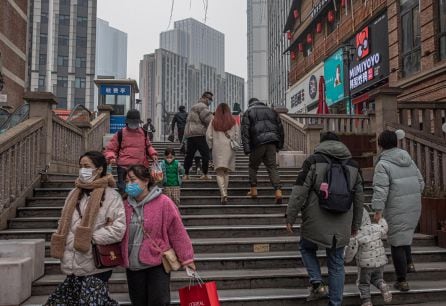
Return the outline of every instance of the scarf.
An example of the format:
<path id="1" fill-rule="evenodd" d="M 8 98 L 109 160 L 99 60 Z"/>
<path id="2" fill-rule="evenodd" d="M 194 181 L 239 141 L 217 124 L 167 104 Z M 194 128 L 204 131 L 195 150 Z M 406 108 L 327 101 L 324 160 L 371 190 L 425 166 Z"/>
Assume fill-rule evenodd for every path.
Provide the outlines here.
<path id="1" fill-rule="evenodd" d="M 78 179 L 76 179 L 75 184 L 76 187 L 67 199 L 63 209 L 57 230 L 51 237 L 51 256 L 62 260 L 65 249 L 67 235 L 71 224 L 74 211 L 82 194 L 83 190 L 90 190 L 90 197 L 80 223 L 75 232 L 74 245 L 75 250 L 84 253 L 88 252 L 90 249 L 93 231 L 93 227 L 95 223 L 97 215 L 100 209 L 103 195 L 107 186 L 114 188 L 116 185 L 114 180 L 111 174 L 98 178 L 90 183 L 83 183 Z"/>

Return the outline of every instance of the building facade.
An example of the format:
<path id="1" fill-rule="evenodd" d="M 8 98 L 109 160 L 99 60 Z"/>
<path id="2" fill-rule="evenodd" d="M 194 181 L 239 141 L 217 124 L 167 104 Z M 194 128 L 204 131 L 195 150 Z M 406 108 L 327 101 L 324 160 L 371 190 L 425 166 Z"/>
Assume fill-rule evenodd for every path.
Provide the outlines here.
<path id="1" fill-rule="evenodd" d="M 261 101 L 267 103 L 268 99 L 268 5 L 267 0 L 247 0 L 247 47 L 248 73 L 247 90 L 248 98 L 256 97 Z"/>
<path id="2" fill-rule="evenodd" d="M 127 33 L 110 26 L 109 22 L 101 19 L 97 17 L 96 30 L 96 55 L 95 66 L 96 74 L 95 78 L 102 78 L 125 79 L 127 76 Z M 94 109 L 97 109 L 98 99 L 98 93 L 96 89 L 94 92 Z"/>
<path id="3" fill-rule="evenodd" d="M 268 77 L 268 101 L 271 106 L 284 106 L 286 103 L 286 91 L 288 88 L 288 74 L 290 63 L 289 57 L 283 54 L 287 48 L 289 44 L 288 38 L 284 35 L 282 30 L 286 22 L 291 3 L 291 0 L 268 0 Z"/>
<path id="4" fill-rule="evenodd" d="M 180 29 L 173 29 L 168 31 L 162 32 L 160 35 L 160 48 L 173 52 L 186 58 L 190 52 L 189 47 L 190 49 L 190 41 L 188 33 Z"/>
<path id="5" fill-rule="evenodd" d="M 28 4 L 27 0 L 13 0 L 9 1 L 0 1 L 0 106 L 8 106 L 14 109 L 23 104 L 23 97 L 26 85 L 26 65 L 27 41 Z"/>
<path id="6" fill-rule="evenodd" d="M 97 0 L 35 0 L 30 2 L 29 35 L 28 33 L 29 43 L 28 70 L 29 81 L 28 88 L 32 91 L 47 91 L 52 92 L 56 95 L 58 102 L 57 108 L 71 109 L 78 104 L 84 105 L 92 111 L 94 106 L 94 88 L 96 49 L 96 18 Z"/>
<path id="7" fill-rule="evenodd" d="M 160 39 L 160 48 L 162 48 L 179 54 L 188 58 L 189 64 L 199 69 L 201 63 L 211 67 L 215 67 L 217 74 L 223 76 L 225 71 L 225 39 L 224 34 L 192 18 L 181 20 L 174 22 L 174 29 L 186 33 L 188 38 L 176 39 L 182 35 L 178 35 L 174 34 L 168 39 Z M 180 46 L 176 47 L 170 38 L 180 44 L 186 44 L 186 47 Z M 186 54 L 182 53 L 185 48 Z M 160 34 L 165 38 L 166 38 L 166 35 Z"/>
<path id="8" fill-rule="evenodd" d="M 393 0 L 388 2 L 389 54 L 390 67 L 389 86 L 398 88 L 403 91 L 398 97 L 399 101 L 425 102 L 434 101 L 446 101 L 446 0 Z"/>
<path id="9" fill-rule="evenodd" d="M 291 89 L 304 80 L 308 80 L 314 76 L 320 77 L 308 87 L 302 87 L 302 96 L 292 101 L 291 96 L 296 97 L 294 91 L 289 91 L 288 103 L 300 103 L 305 107 L 318 101 L 319 97 L 323 98 L 332 113 L 361 114 L 374 105 L 370 105 L 369 94 L 371 90 L 384 86 L 388 86 L 389 72 L 389 50 L 388 36 L 382 33 L 388 33 L 388 25 L 387 0 L 374 0 L 365 2 L 336 0 L 330 1 L 322 0 L 316 1 L 293 1 L 289 11 L 284 30 L 291 43 L 287 51 L 287 56 L 291 61 L 289 77 Z M 312 99 L 308 97 L 308 92 L 318 95 L 318 99 Z M 316 66 L 320 68 L 315 71 Z M 321 74 L 324 79 L 320 79 Z"/>
<path id="10" fill-rule="evenodd" d="M 155 102 L 156 67 L 155 62 L 155 53 L 144 55 L 139 65 L 139 91 L 140 89 L 139 97 L 141 100 L 141 110 L 142 117 L 149 118 L 154 118 L 156 111 L 155 106 L 154 100 Z"/>
<path id="11" fill-rule="evenodd" d="M 245 90 L 244 85 L 245 87 L 245 82 L 243 78 L 237 76 L 226 72 L 225 81 L 225 101 L 230 107 L 232 111 L 234 108 L 234 104 L 236 103 L 240 106 L 242 106 L 244 102 L 245 98 L 244 92 Z"/>

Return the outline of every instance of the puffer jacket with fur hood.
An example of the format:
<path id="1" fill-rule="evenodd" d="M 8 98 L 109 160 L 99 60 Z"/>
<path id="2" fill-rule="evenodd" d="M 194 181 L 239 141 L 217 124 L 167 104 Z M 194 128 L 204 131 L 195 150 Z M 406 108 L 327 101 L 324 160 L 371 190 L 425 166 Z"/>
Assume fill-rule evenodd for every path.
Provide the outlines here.
<path id="1" fill-rule="evenodd" d="M 372 224 L 370 218 L 369 213 L 364 209 L 361 226 L 356 236 L 350 239 L 349 247 L 346 247 L 345 262 L 351 262 L 356 255 L 356 259 L 357 265 L 362 268 L 377 268 L 383 266 L 388 263 L 382 239 L 388 232 L 388 226 L 385 219 L 381 218 L 378 224 Z"/>
<path id="2" fill-rule="evenodd" d="M 92 237 L 93 242 L 99 245 L 105 245 L 120 242 L 124 236 L 126 228 L 125 219 L 125 212 L 123 203 L 120 194 L 112 188 L 108 187 L 105 190 L 104 199 L 97 216 Z M 81 218 L 77 210 L 75 210 L 72 217 L 71 223 L 67 237 L 63 258 L 61 260 L 61 269 L 63 273 L 68 275 L 85 276 L 104 272 L 112 269 L 97 269 L 95 266 L 91 249 L 86 253 L 81 253 L 74 248 L 74 236 L 77 228 L 81 222 Z M 84 215 L 89 198 L 85 193 L 80 201 L 80 212 Z M 71 198 L 68 195 L 67 199 Z"/>
<path id="3" fill-rule="evenodd" d="M 201 97 L 195 105 L 193 105 L 188 115 L 185 128 L 185 136 L 190 137 L 205 136 L 209 125 L 213 118 L 213 115 L 209 108 L 207 100 Z"/>

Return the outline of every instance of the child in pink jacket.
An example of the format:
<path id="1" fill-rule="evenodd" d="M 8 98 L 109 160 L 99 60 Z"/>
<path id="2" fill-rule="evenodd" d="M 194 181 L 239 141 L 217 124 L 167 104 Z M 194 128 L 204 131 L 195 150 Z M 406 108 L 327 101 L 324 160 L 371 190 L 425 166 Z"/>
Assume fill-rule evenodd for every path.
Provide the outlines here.
<path id="1" fill-rule="evenodd" d="M 126 118 L 126 127 L 116 133 L 109 142 L 104 151 L 104 154 L 107 160 L 110 164 L 117 165 L 118 183 L 119 192 L 122 194 L 125 189 L 125 174 L 128 167 L 135 164 L 141 164 L 149 168 L 149 158 L 153 160 L 158 160 L 157 152 L 152 145 L 144 130 L 140 127 L 141 121 L 139 110 L 128 110 Z"/>

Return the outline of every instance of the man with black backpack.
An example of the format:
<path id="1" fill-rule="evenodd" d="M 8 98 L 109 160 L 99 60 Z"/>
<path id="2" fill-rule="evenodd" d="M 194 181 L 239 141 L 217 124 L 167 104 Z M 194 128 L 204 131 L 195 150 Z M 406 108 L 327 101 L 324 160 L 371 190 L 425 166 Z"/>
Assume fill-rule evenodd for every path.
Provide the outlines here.
<path id="1" fill-rule="evenodd" d="M 298 177 L 289 200 L 286 217 L 287 227 L 288 232 L 293 232 L 293 226 L 300 210 L 302 214 L 300 249 L 303 262 L 308 272 L 311 284 L 310 291 L 307 301 L 316 300 L 328 296 L 330 306 L 342 306 L 344 282 L 345 277 L 343 255 L 345 246 L 349 244 L 350 237 L 355 235 L 361 224 L 364 198 L 362 180 L 358 164 L 354 161 L 348 148 L 341 142 L 336 134 L 331 132 L 321 134 L 321 142 L 316 148 L 314 154 L 307 158 L 303 164 L 302 171 Z M 322 280 L 320 266 L 316 253 L 319 247 L 326 250 L 328 271 L 328 284 L 329 290 Z"/>

